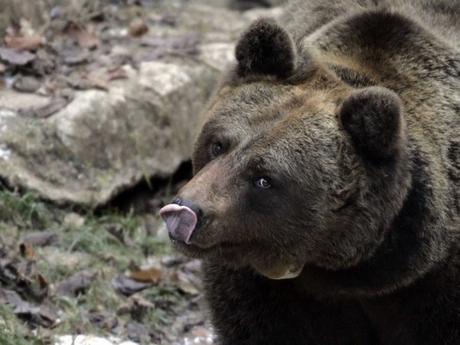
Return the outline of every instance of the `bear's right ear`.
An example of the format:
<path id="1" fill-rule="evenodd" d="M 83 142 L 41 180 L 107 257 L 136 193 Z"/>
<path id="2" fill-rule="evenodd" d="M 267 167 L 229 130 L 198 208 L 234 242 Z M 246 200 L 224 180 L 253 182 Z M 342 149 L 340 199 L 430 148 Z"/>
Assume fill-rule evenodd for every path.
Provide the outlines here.
<path id="1" fill-rule="evenodd" d="M 295 69 L 296 59 L 296 55 L 294 43 L 288 32 L 279 26 L 274 19 L 263 18 L 254 22 L 242 36 L 236 47 L 236 57 L 238 64 L 238 73 L 240 76 L 257 75 L 269 75 L 281 78 L 286 78 L 292 75 Z"/>
<path id="2" fill-rule="evenodd" d="M 406 140 L 405 125 L 400 98 L 392 91 L 386 88 L 374 86 L 355 91 L 343 103 L 340 110 L 340 118 L 342 126 L 349 135 L 355 147 L 362 156 L 369 161 L 380 164 L 395 158 L 404 148 Z"/>

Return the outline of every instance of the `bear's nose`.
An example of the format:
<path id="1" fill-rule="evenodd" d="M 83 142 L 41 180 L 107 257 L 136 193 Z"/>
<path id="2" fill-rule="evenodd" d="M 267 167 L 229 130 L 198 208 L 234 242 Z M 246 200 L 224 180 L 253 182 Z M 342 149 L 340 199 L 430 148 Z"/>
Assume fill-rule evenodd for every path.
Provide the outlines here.
<path id="1" fill-rule="evenodd" d="M 160 215 L 165 222 L 168 230 L 169 236 L 173 239 L 187 244 L 191 244 L 191 238 L 198 222 L 198 218 L 202 211 L 196 205 L 189 201 L 180 199 L 175 199 L 172 203 L 165 206 L 160 210 Z"/>

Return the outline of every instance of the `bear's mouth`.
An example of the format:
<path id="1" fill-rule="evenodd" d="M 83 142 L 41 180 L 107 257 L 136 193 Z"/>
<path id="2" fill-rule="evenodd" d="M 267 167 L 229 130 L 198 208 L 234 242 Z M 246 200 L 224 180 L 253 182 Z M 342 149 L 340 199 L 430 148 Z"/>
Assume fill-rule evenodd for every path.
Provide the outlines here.
<path id="1" fill-rule="evenodd" d="M 233 257 L 238 255 L 242 253 L 247 245 L 240 243 L 221 242 L 208 247 L 199 246 L 193 243 L 189 244 L 173 239 L 171 239 L 171 243 L 175 249 L 183 254 L 188 257 L 201 259 L 216 256 L 223 257 Z"/>

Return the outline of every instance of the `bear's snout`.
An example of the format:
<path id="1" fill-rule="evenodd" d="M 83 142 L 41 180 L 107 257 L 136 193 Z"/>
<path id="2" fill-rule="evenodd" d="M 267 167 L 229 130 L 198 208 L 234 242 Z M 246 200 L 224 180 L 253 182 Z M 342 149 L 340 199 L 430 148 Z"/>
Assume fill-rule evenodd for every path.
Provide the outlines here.
<path id="1" fill-rule="evenodd" d="M 191 238 L 198 222 L 198 217 L 200 213 L 200 209 L 190 202 L 180 199 L 176 199 L 174 202 L 163 207 L 160 211 L 160 216 L 164 219 L 170 238 L 187 244 L 191 244 Z"/>

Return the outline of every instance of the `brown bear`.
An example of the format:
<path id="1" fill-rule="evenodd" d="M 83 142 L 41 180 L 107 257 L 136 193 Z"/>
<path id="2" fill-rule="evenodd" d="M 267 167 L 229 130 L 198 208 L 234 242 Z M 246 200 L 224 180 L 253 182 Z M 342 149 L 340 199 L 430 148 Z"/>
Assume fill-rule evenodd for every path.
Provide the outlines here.
<path id="1" fill-rule="evenodd" d="M 460 1 L 396 0 L 306 0 L 291 2 L 279 23 L 269 19 L 257 20 L 242 36 L 236 47 L 236 64 L 229 69 L 208 106 L 193 154 L 194 177 L 161 212 L 175 247 L 187 255 L 203 259 L 206 293 L 219 343 L 223 345 L 460 345 L 460 20 Z"/>

